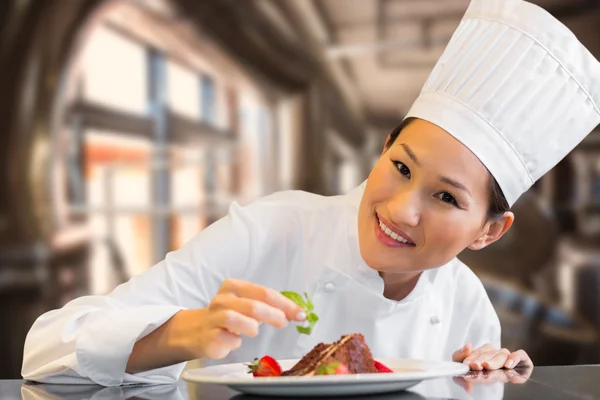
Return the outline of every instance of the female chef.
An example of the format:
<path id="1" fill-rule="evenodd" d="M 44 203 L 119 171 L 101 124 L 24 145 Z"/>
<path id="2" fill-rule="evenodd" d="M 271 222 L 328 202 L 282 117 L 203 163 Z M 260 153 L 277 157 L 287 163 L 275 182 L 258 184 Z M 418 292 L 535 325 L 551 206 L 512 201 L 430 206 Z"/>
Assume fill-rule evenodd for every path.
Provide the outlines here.
<path id="1" fill-rule="evenodd" d="M 566 27 L 538 6 L 519 0 L 474 0 L 401 126 L 390 135 L 366 182 L 344 196 L 325 197 L 298 191 L 278 192 L 243 207 L 233 203 L 228 214 L 156 265 L 104 296 L 86 296 L 39 317 L 29 332 L 25 346 L 22 374 L 27 379 L 49 382 L 75 383 L 90 382 L 108 386 L 137 383 L 165 383 L 177 380 L 187 360 L 202 358 L 205 363 L 244 362 L 267 354 L 277 358 L 299 358 L 319 342 L 337 340 L 342 334 L 362 332 L 376 357 L 404 357 L 461 361 L 476 369 L 499 369 L 532 364 L 525 351 L 501 349 L 499 321 L 479 279 L 455 257 L 465 248 L 480 249 L 498 240 L 510 227 L 515 216 L 508 210 L 531 185 L 569 153 L 599 123 L 600 65 Z M 309 334 L 300 334 L 296 328 L 307 325 L 302 309 L 282 295 L 280 291 L 307 292 L 319 319 Z"/>

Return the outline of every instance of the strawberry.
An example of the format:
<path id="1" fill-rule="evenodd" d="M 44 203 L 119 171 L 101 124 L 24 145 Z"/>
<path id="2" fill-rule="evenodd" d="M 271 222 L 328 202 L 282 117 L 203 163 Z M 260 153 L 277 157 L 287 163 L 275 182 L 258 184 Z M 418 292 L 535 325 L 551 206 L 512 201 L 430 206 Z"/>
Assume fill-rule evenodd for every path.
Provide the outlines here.
<path id="1" fill-rule="evenodd" d="M 386 373 L 393 372 L 393 370 L 392 370 L 378 361 L 374 361 L 375 368 L 376 368 L 379 373 Z"/>
<path id="2" fill-rule="evenodd" d="M 263 356 L 261 359 L 255 358 L 251 364 L 248 364 L 249 369 L 248 373 L 252 373 L 254 377 L 259 377 L 280 376 L 282 372 L 282 368 L 276 360 L 269 356 Z"/>
<path id="3" fill-rule="evenodd" d="M 316 375 L 337 375 L 348 374 L 350 373 L 346 365 L 337 361 L 334 361 L 328 364 L 322 363 L 316 371 Z"/>

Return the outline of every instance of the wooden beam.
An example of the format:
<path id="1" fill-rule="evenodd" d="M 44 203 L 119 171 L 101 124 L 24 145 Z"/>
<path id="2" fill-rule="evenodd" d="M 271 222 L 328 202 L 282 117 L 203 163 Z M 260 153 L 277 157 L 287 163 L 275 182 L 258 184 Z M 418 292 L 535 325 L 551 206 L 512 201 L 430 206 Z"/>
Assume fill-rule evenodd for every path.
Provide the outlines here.
<path id="1" fill-rule="evenodd" d="M 88 128 L 118 132 L 152 140 L 153 136 L 152 130 L 153 122 L 151 117 L 125 112 L 90 102 L 80 102 L 73 106 L 67 117 L 71 119 L 77 118 L 83 129 Z M 236 141 L 233 133 L 194 119 L 169 111 L 168 115 L 169 123 L 168 144 L 204 146 L 218 146 L 231 145 Z"/>
<path id="2" fill-rule="evenodd" d="M 235 144 L 235 137 L 233 133 L 193 119 L 172 113 L 170 115 L 170 138 L 168 142 L 180 145 L 187 145 L 211 147 L 216 146 L 226 146 Z"/>
<path id="3" fill-rule="evenodd" d="M 324 103 L 330 115 L 330 121 L 334 123 L 337 130 L 342 133 L 352 145 L 360 146 L 364 140 L 364 121 L 362 117 L 362 108 L 356 100 L 358 95 L 353 85 L 349 80 L 352 76 L 347 74 L 342 68 L 338 68 L 337 61 L 332 61 L 326 56 L 321 44 L 316 41 L 310 30 L 310 26 L 298 16 L 300 12 L 296 3 L 281 1 L 273 1 L 306 44 L 315 60 L 319 63 L 320 73 L 311 78 L 312 82 L 319 80 L 320 92 L 324 97 Z M 316 18 L 322 18 L 321 11 L 315 8 Z M 328 26 L 324 21 L 325 30 L 329 30 Z M 327 34 L 331 37 L 331 32 Z"/>
<path id="4" fill-rule="evenodd" d="M 133 135 L 150 139 L 152 135 L 152 120 L 150 117 L 122 111 L 98 104 L 89 102 L 79 102 L 72 107 L 71 112 L 67 114 L 69 119 L 77 118 L 83 127 L 126 133 Z"/>
<path id="5" fill-rule="evenodd" d="M 195 23 L 217 43 L 226 49 L 248 68 L 265 79 L 287 91 L 296 91 L 300 89 L 317 74 L 319 69 L 313 58 L 296 43 L 288 41 L 280 31 L 270 23 L 267 17 L 258 10 L 254 2 L 244 1 L 215 0 L 211 1 L 179 0 L 178 4 L 183 14 L 187 15 Z"/>

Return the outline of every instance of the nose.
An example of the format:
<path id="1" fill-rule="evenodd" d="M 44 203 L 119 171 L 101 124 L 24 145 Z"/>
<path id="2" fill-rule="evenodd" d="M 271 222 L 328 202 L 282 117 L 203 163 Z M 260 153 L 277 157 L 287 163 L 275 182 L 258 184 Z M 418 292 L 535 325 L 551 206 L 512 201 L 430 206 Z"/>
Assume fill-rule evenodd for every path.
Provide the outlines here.
<path id="1" fill-rule="evenodd" d="M 398 190 L 388 203 L 388 211 L 393 223 L 399 226 L 405 225 L 413 227 L 417 226 L 419 224 L 421 213 L 421 202 L 418 195 L 415 191 L 408 188 L 403 188 L 402 190 Z"/>

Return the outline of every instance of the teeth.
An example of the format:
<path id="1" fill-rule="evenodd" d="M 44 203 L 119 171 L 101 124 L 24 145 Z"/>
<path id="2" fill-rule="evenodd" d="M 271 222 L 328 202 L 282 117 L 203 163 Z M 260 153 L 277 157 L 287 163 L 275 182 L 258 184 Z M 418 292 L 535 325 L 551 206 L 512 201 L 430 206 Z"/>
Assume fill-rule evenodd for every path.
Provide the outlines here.
<path id="1" fill-rule="evenodd" d="M 379 219 L 379 225 L 381 229 L 386 235 L 399 242 L 403 243 L 408 244 L 409 242 L 398 235 L 394 232 L 381 221 Z"/>

